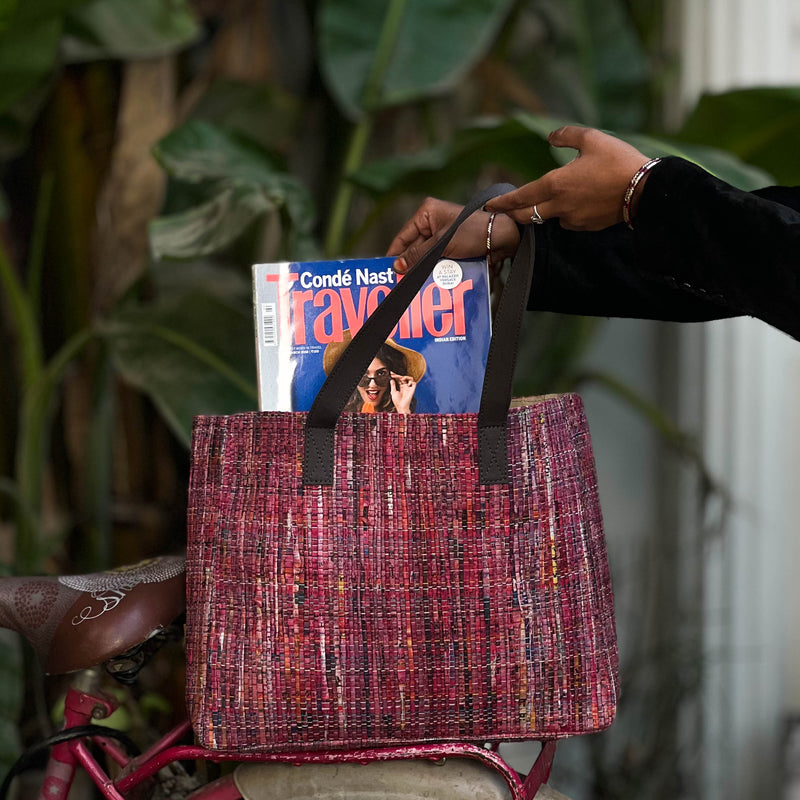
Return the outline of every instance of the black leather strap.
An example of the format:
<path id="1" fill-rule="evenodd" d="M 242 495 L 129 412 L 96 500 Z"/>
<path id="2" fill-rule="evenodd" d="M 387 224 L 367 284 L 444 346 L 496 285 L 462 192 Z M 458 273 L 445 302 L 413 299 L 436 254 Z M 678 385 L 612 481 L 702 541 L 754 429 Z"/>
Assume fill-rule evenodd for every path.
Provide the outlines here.
<path id="1" fill-rule="evenodd" d="M 493 322 L 493 329 L 487 361 L 478 416 L 479 476 L 481 484 L 499 484 L 508 482 L 507 436 L 506 431 L 508 412 L 512 397 L 514 372 L 517 360 L 522 323 L 529 296 L 533 272 L 534 246 L 533 225 L 521 227 L 521 240 L 506 281 Z"/>
<path id="2" fill-rule="evenodd" d="M 329 485 L 333 483 L 334 433 L 337 420 L 375 354 L 430 275 L 459 226 L 490 199 L 514 189 L 510 184 L 496 184 L 474 196 L 442 237 L 398 283 L 358 331 L 330 373 L 317 395 L 306 418 L 303 485 Z M 531 226 L 526 226 L 495 316 L 478 418 L 480 481 L 485 484 L 507 482 L 506 420 L 512 392 L 512 385 L 522 319 L 527 303 L 532 272 L 533 238 Z"/>

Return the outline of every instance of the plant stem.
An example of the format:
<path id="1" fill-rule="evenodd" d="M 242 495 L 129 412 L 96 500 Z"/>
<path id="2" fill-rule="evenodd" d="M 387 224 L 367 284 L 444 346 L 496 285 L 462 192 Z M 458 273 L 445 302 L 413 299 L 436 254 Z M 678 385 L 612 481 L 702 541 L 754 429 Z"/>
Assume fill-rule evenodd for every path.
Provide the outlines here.
<path id="1" fill-rule="evenodd" d="M 391 0 L 378 41 L 376 48 L 376 52 L 367 77 L 362 98 L 362 105 L 368 112 L 372 112 L 380 99 L 382 91 L 385 74 L 389 66 L 405 11 L 407 0 Z"/>
<path id="2" fill-rule="evenodd" d="M 4 247 L 0 244 L 0 284 L 4 289 L 9 301 L 11 316 L 15 325 L 19 346 L 22 392 L 34 384 L 42 370 L 43 361 L 41 337 L 36 324 L 36 316 L 33 311 L 31 300 L 15 273 Z"/>
<path id="3" fill-rule="evenodd" d="M 107 344 L 103 343 L 99 349 L 93 381 L 92 413 L 86 444 L 86 457 L 87 461 L 84 503 L 85 534 L 86 538 L 81 558 L 81 568 L 91 572 L 106 568 L 110 565 L 112 550 L 112 532 L 111 509 L 113 463 L 112 453 L 115 404 L 114 376 Z"/>
<path id="4" fill-rule="evenodd" d="M 391 60 L 408 0 L 391 0 L 386 13 L 373 60 L 366 80 L 361 104 L 366 116 L 356 125 L 351 135 L 325 239 L 324 254 L 330 258 L 342 255 L 345 228 L 354 196 L 355 188 L 348 180 L 348 176 L 362 164 L 374 123 L 374 110 L 378 105 L 382 92 L 385 75 Z"/>
<path id="5" fill-rule="evenodd" d="M 32 530 L 35 526 L 35 519 L 30 510 L 25 505 L 20 495 L 19 488 L 12 480 L 4 477 L 0 477 L 0 497 L 5 497 L 11 502 L 16 520 L 23 519 L 23 524 Z"/>
<path id="6" fill-rule="evenodd" d="M 55 182 L 53 171 L 48 171 L 42 176 L 36 208 L 27 268 L 27 292 L 32 308 L 33 317 L 38 322 L 39 315 L 35 304 L 40 295 L 47 225 L 49 221 Z"/>
<path id="7" fill-rule="evenodd" d="M 56 392 L 68 367 L 95 335 L 91 329 L 84 329 L 69 339 L 48 363 L 34 383 L 30 385 L 24 394 L 20 414 L 19 434 L 16 458 L 16 468 L 21 507 L 29 510 L 30 514 L 20 514 L 17 518 L 16 559 L 20 574 L 32 574 L 40 570 L 43 551 L 40 528 L 41 520 L 41 494 L 46 450 L 49 437 L 50 417 Z"/>
<path id="8" fill-rule="evenodd" d="M 342 255 L 342 246 L 346 224 L 355 190 L 353 184 L 349 182 L 347 176 L 361 165 L 366 148 L 372 129 L 373 122 L 372 117 L 368 116 L 357 125 L 352 133 L 341 177 L 332 209 L 324 246 L 324 252 L 327 258 L 332 258 Z"/>

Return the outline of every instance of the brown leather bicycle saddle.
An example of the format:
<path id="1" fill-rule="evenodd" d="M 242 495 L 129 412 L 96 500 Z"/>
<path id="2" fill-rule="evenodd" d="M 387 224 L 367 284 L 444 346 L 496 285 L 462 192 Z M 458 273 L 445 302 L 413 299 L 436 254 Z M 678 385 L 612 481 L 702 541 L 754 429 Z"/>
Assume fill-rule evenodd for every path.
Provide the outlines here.
<path id="1" fill-rule="evenodd" d="M 169 626 L 185 609 L 185 559 L 181 556 L 165 556 L 104 572 L 81 575 L 45 577 L 0 577 L 0 626 L 15 630 L 30 641 L 45 671 L 54 675 L 96 666 L 135 647 Z"/>

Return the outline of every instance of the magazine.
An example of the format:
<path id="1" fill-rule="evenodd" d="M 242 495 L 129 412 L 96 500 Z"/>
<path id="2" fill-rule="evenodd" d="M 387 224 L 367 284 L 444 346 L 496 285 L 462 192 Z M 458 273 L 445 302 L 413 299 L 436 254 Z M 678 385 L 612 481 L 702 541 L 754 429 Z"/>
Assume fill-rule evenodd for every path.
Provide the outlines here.
<path id="1" fill-rule="evenodd" d="M 258 263 L 252 267 L 260 410 L 307 411 L 334 363 L 355 333 L 402 276 L 395 274 L 390 257 L 312 262 Z M 478 411 L 491 332 L 491 322 L 488 269 L 485 259 L 454 260 L 442 258 L 373 361 L 345 410 L 457 413 Z"/>

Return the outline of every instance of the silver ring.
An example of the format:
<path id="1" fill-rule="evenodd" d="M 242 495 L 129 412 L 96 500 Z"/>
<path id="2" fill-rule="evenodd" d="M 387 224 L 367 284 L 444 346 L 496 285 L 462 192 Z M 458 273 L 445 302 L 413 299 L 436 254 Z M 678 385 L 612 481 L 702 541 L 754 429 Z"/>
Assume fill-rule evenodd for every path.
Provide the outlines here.
<path id="1" fill-rule="evenodd" d="M 531 224 L 543 224 L 545 221 L 543 217 L 539 213 L 535 203 L 533 206 L 533 213 L 530 218 Z"/>

